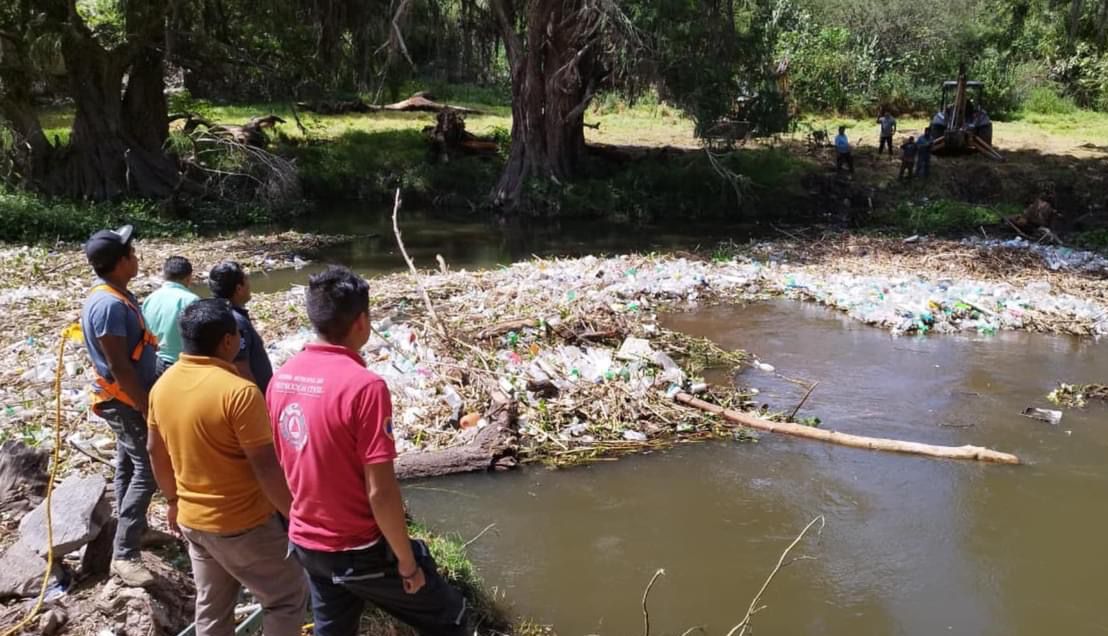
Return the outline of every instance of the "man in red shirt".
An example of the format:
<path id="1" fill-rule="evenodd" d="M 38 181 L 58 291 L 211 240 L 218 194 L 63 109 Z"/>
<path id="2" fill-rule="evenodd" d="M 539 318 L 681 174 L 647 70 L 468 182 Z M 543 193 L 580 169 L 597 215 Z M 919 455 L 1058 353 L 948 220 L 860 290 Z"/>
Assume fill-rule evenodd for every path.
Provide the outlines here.
<path id="1" fill-rule="evenodd" d="M 266 391 L 277 455 L 292 494 L 289 537 L 297 557 L 309 575 L 316 636 L 355 636 L 366 600 L 418 630 L 423 636 L 464 636 L 466 605 L 463 595 L 443 580 L 426 546 L 408 536 L 403 504 L 393 464 L 396 454 L 392 430 L 391 398 L 384 380 L 369 371 L 359 353 L 370 337 L 368 283 L 345 268 L 334 267 L 311 277 L 307 291 L 307 312 L 320 340 L 309 345 L 277 371 Z"/>

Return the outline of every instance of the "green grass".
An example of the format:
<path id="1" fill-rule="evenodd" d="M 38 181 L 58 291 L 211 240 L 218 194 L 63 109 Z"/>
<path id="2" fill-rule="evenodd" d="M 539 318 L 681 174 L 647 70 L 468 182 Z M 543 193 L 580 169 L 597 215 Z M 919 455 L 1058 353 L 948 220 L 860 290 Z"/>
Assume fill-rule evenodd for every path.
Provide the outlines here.
<path id="1" fill-rule="evenodd" d="M 1087 249 L 1108 253 L 1108 228 L 1099 228 L 1101 229 L 1089 230 L 1075 234 L 1072 239 L 1074 245 Z"/>
<path id="2" fill-rule="evenodd" d="M 1092 143 L 1102 146 L 1108 144 L 1108 113 L 1084 110 L 1077 110 L 1070 112 L 1043 113 L 1024 111 L 1017 114 L 1013 123 L 1008 125 L 1028 135 L 1036 135 L 1041 138 L 1044 133 L 1065 137 L 1069 139 Z"/>
<path id="3" fill-rule="evenodd" d="M 1060 94 L 1049 86 L 1042 86 L 1032 89 L 1022 105 L 1022 112 L 1049 115 L 1070 115 L 1078 112 L 1079 108 L 1073 100 Z"/>
<path id="4" fill-rule="evenodd" d="M 185 212 L 187 219 L 175 218 L 169 212 L 161 210 L 155 202 L 140 200 L 129 200 L 91 204 L 60 199 L 54 200 L 20 192 L 12 192 L 0 188 L 0 234 L 5 242 L 22 243 L 51 243 L 57 241 L 83 241 L 95 231 L 128 223 L 136 225 L 145 237 L 190 236 L 212 229 L 232 229 L 279 220 L 283 215 L 297 212 L 299 208 L 279 213 L 253 205 L 212 202 L 193 203 Z"/>
<path id="5" fill-rule="evenodd" d="M 24 193 L 14 193 L 0 190 L 0 231 L 7 242 L 30 242 L 64 240 L 84 240 L 95 231 L 108 227 L 115 227 L 124 223 L 132 223 L 142 227 L 144 236 L 164 236 L 188 234 L 195 229 L 185 222 L 164 219 L 159 216 L 156 204 L 144 201 L 131 201 L 90 205 L 62 200 L 53 201 Z"/>
<path id="6" fill-rule="evenodd" d="M 1005 216 L 1018 213 L 1019 209 L 1014 206 L 982 206 L 951 200 L 942 199 L 920 203 L 903 202 L 890 211 L 878 215 L 879 222 L 906 233 L 933 234 L 944 235 L 971 232 L 982 226 L 991 226 L 1001 222 Z"/>
<path id="7" fill-rule="evenodd" d="M 472 625 L 479 626 L 478 634 L 513 633 L 521 636 L 545 634 L 542 628 L 525 621 L 516 626 L 485 587 L 475 567 L 468 557 L 463 540 L 456 536 L 435 534 L 417 522 L 409 522 L 409 532 L 412 537 L 425 541 L 439 567 L 440 573 L 466 597 Z M 363 615 L 361 633 L 367 636 L 405 636 L 414 635 L 414 630 L 396 621 L 380 610 L 374 609 Z"/>

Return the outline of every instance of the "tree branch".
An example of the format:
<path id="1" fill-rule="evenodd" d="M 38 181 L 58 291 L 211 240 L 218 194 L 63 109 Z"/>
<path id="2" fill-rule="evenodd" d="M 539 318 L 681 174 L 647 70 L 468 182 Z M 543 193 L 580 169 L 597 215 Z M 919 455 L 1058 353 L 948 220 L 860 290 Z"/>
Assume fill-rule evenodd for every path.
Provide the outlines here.
<path id="1" fill-rule="evenodd" d="M 500 26 L 501 37 L 504 42 L 510 65 L 514 69 L 522 61 L 523 45 L 515 28 L 515 16 L 509 0 L 489 0 Z"/>
<path id="2" fill-rule="evenodd" d="M 825 519 L 823 515 L 819 515 L 810 522 L 781 554 L 775 567 L 765 581 L 759 591 L 753 599 L 743 620 L 728 632 L 727 636 L 734 636 L 737 632 L 738 636 L 743 636 L 750 627 L 752 616 L 763 608 L 757 605 L 773 579 L 780 570 L 796 560 L 814 558 L 812 557 L 801 557 L 788 562 L 784 561 L 790 552 L 804 537 L 812 527 L 818 523 L 820 524 L 819 533 L 820 535 L 825 525 Z"/>

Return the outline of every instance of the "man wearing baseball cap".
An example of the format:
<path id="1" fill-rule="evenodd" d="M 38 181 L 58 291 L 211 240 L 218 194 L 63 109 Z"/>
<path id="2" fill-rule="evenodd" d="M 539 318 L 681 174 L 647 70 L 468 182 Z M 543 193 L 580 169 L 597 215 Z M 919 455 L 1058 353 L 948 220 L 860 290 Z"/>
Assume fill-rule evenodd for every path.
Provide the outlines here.
<path id="1" fill-rule="evenodd" d="M 128 586 L 144 586 L 153 582 L 153 577 L 141 562 L 140 545 L 146 526 L 147 510 L 156 487 L 147 447 L 147 430 L 146 417 L 149 391 L 155 380 L 157 339 L 147 328 L 136 298 L 126 288 L 139 272 L 139 260 L 133 246 L 134 227 L 126 225 L 116 230 L 101 230 L 92 235 L 85 246 L 86 258 L 98 277 L 81 311 L 81 325 L 86 348 L 93 364 L 96 380 L 93 387 L 92 409 L 109 424 L 117 438 L 114 489 L 118 518 L 111 570 Z"/>

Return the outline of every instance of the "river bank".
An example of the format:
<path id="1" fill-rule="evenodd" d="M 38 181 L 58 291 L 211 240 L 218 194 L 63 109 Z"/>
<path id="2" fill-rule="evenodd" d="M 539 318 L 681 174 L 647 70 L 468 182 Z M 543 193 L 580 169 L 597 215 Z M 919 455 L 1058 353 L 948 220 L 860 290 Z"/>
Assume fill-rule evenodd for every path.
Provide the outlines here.
<path id="1" fill-rule="evenodd" d="M 471 445 L 499 426 L 498 402 L 509 400 L 513 437 L 485 465 L 506 467 L 523 460 L 565 465 L 714 438 L 747 439 L 747 433 L 673 402 L 674 391 L 684 390 L 724 406 L 760 410 L 757 391 L 725 382 L 710 387 L 703 376 L 750 366 L 774 376 L 772 364 L 666 326 L 665 314 L 697 307 L 755 303 L 765 299 L 792 298 L 820 304 L 897 335 L 966 332 L 986 338 L 1005 330 L 1098 336 L 1108 333 L 1108 261 L 1097 254 L 1016 241 L 896 239 L 827 234 L 780 241 L 722 245 L 710 251 L 575 258 L 535 258 L 497 269 L 453 272 L 444 261 L 438 270 L 373 277 L 370 284 L 374 336 L 363 352 L 370 368 L 389 381 L 398 415 L 395 430 L 403 468 L 406 461 Z M 0 296 L 0 349 L 3 353 L 0 437 L 50 449 L 57 335 L 77 314 L 90 278 L 78 245 L 52 249 L 11 246 L 0 249 L 4 291 Z M 170 254 L 188 255 L 201 275 L 221 259 L 237 259 L 254 273 L 306 267 L 353 237 L 287 233 L 204 240 L 145 240 L 137 244 L 144 271 L 132 286 L 141 296 L 155 288 L 157 264 Z M 61 370 L 65 445 L 72 447 L 61 473 L 108 473 L 113 440 L 87 410 L 88 364 L 78 346 L 68 345 Z M 250 307 L 274 364 L 278 366 L 312 337 L 304 311 L 302 286 L 256 295 Z M 3 521 L 6 536 L 16 520 Z"/>
<path id="2" fill-rule="evenodd" d="M 697 385 L 705 368 L 739 366 L 746 357 L 660 327 L 658 313 L 708 303 L 742 303 L 780 296 L 821 303 L 897 334 L 968 331 L 986 335 L 1009 329 L 1094 336 L 1108 333 L 1108 261 L 1095 254 L 1018 242 L 902 240 L 830 235 L 807 241 L 777 241 L 724 246 L 711 252 L 529 260 L 496 270 L 424 272 L 416 279 L 406 272 L 372 280 L 374 334 L 364 353 L 371 369 L 390 381 L 398 409 L 397 439 L 402 452 L 445 448 L 476 435 L 493 391 L 512 397 L 521 407 L 522 458 L 557 461 L 624 451 L 665 439 L 720 434 L 710 419 L 672 404 L 665 391 Z M 78 248 L 71 246 L 52 251 L 14 246 L 0 251 L 0 262 L 6 274 L 2 296 L 3 408 L 0 425 L 3 436 L 41 443 L 48 427 L 58 333 L 77 316 L 90 277 Z M 138 244 L 144 272 L 132 287 L 142 296 L 158 282 L 150 274 L 169 253 L 189 256 L 200 273 L 223 258 L 237 259 L 252 271 L 303 266 L 345 238 L 291 233 L 211 241 L 143 241 Z M 277 366 L 312 337 L 303 307 L 302 286 L 254 296 L 250 310 Z M 111 441 L 86 418 L 88 368 L 79 346 L 68 347 L 61 377 L 67 416 L 81 422 L 75 435 L 87 445 L 107 445 Z M 429 314 L 418 290 L 422 284 L 438 318 Z M 734 394 L 718 397 L 739 406 L 749 397 Z"/>

